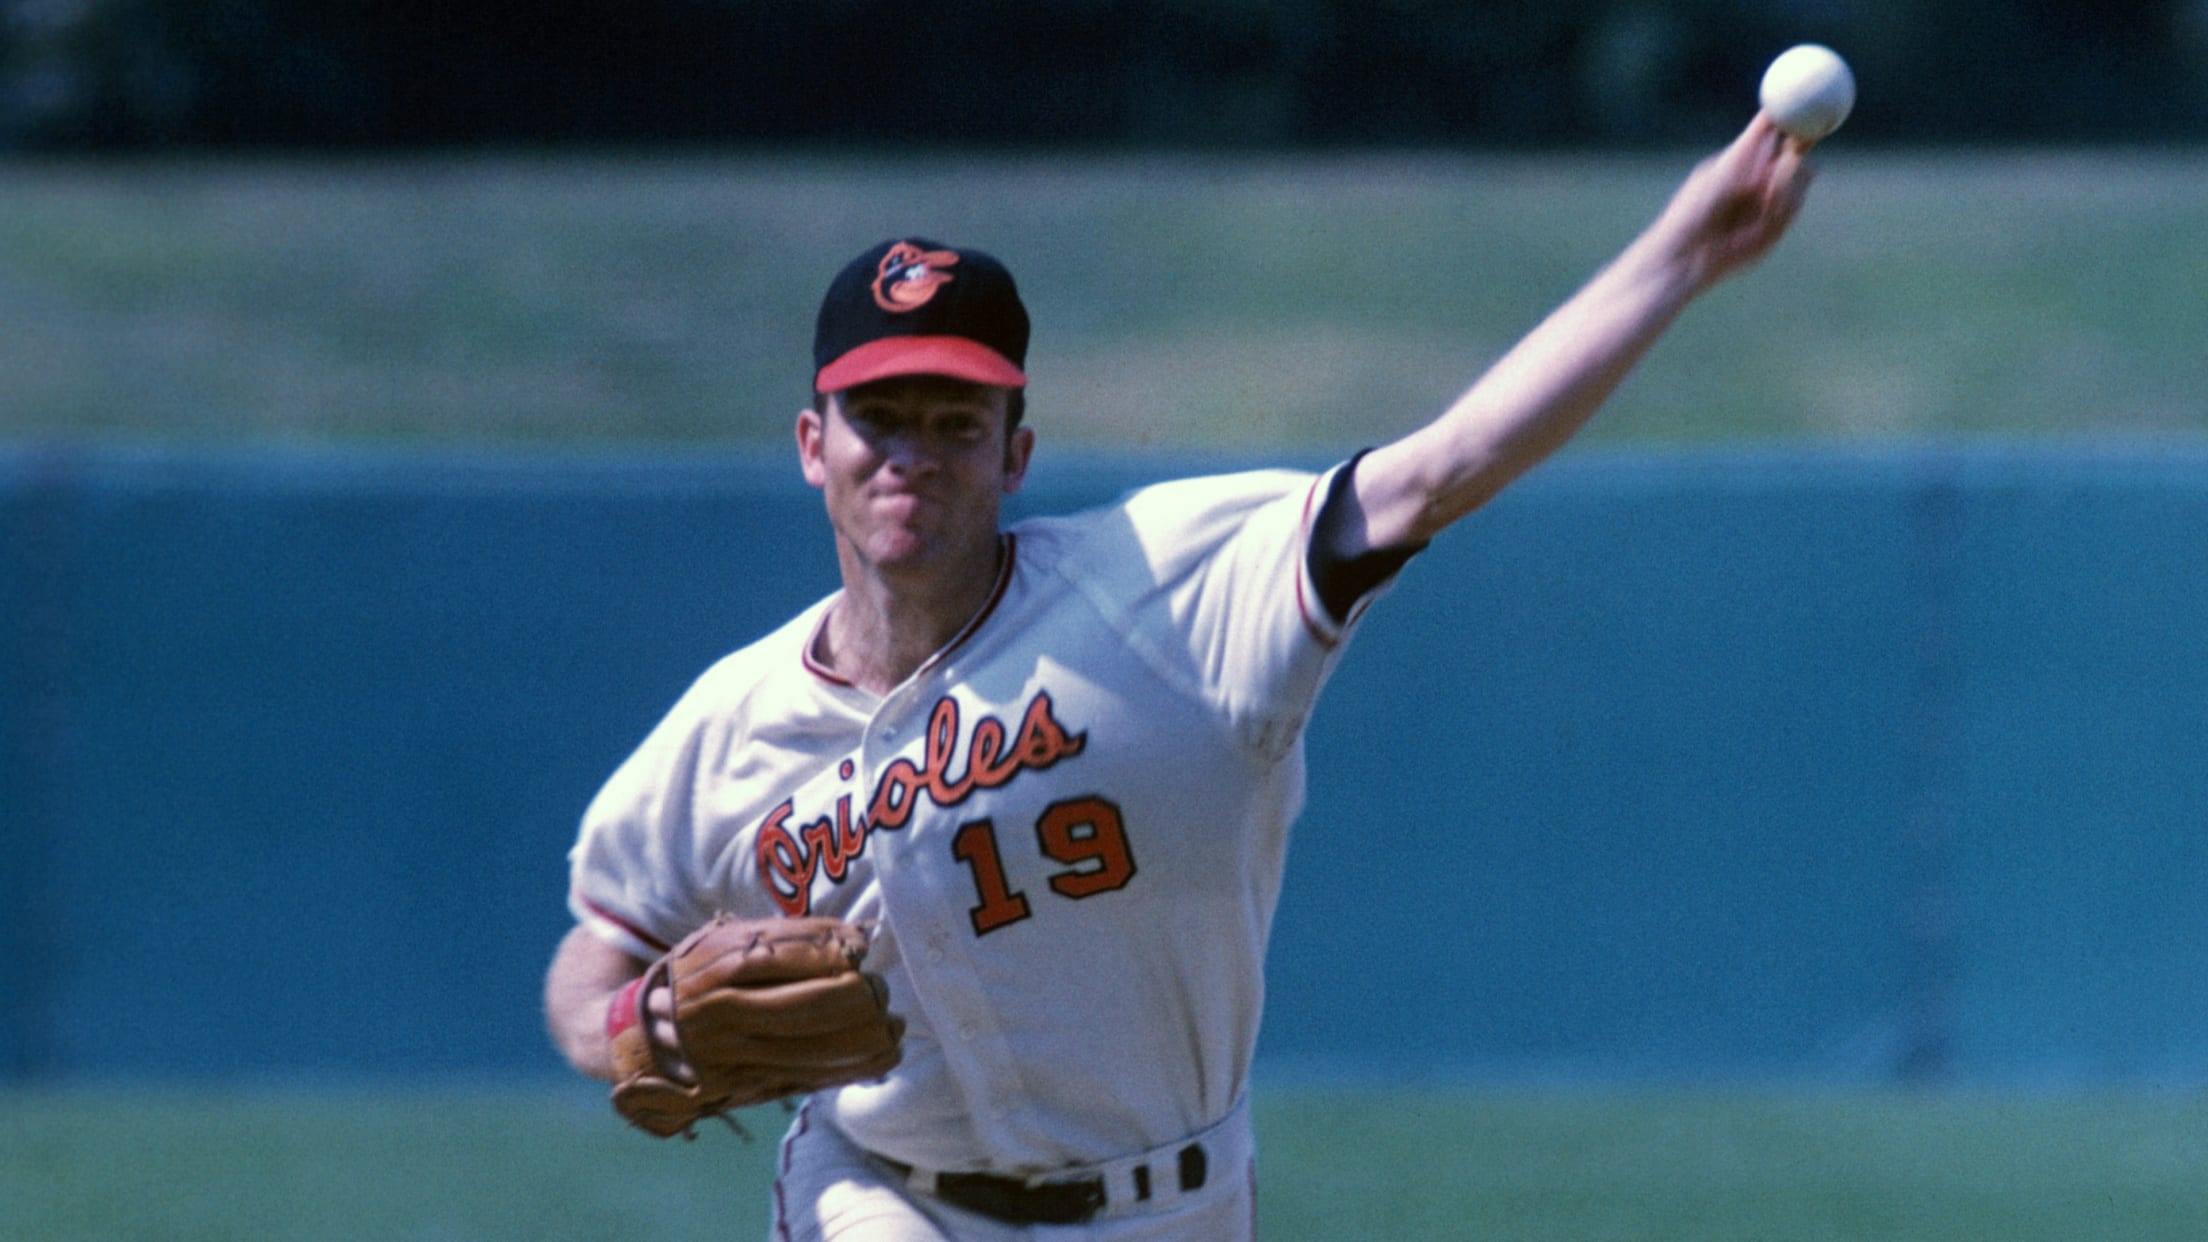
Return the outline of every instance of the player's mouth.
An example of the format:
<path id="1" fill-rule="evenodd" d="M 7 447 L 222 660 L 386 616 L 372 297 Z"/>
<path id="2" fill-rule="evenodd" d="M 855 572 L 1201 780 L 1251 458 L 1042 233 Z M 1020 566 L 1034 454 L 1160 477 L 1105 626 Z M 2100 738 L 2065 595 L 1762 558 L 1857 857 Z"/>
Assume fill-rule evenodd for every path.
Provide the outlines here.
<path id="1" fill-rule="evenodd" d="M 874 497 L 870 507 L 878 520 L 897 527 L 932 526 L 943 507 L 943 502 L 927 494 L 902 491 L 880 493 Z"/>
<path id="2" fill-rule="evenodd" d="M 897 487 L 878 490 L 874 496 L 875 503 L 886 508 L 909 511 L 924 507 L 941 507 L 947 503 L 944 498 L 931 490 Z"/>

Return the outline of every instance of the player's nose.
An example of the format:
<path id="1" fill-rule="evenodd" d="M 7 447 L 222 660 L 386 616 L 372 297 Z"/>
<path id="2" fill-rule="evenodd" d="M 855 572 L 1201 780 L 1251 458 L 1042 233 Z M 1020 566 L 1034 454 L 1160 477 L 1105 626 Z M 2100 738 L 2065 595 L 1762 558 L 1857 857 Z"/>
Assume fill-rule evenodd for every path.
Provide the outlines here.
<path id="1" fill-rule="evenodd" d="M 950 448 L 942 437 L 930 435 L 926 429 L 905 429 L 887 438 L 880 447 L 887 463 L 906 474 L 934 473 L 942 468 Z"/>

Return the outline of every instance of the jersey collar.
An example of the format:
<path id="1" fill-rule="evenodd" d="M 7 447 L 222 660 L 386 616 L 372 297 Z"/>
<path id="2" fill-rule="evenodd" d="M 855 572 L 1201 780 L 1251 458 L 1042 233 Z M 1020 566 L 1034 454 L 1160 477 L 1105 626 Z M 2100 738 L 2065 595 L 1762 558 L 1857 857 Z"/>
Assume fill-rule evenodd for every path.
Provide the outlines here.
<path id="1" fill-rule="evenodd" d="M 1011 580 L 1016 557 L 1017 535 L 1003 531 L 1000 535 L 997 575 L 990 592 L 981 606 L 951 639 L 914 672 L 916 677 L 939 665 L 983 627 L 1002 601 Z M 821 641 L 824 628 L 833 609 L 824 608 L 801 649 L 801 660 L 806 670 L 819 680 L 838 687 L 856 689 L 853 683 L 826 666 L 814 654 Z"/>

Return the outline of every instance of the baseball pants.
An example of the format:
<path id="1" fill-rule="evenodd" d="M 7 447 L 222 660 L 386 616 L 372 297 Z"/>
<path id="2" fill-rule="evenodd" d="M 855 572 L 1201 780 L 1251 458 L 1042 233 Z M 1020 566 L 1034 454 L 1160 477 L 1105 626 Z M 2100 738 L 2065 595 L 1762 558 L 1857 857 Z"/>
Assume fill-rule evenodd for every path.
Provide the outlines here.
<path id="1" fill-rule="evenodd" d="M 1000 1219 L 1025 1215 L 1019 1198 L 998 1204 L 985 1192 L 978 1199 L 970 1183 L 979 1179 L 917 1171 L 865 1152 L 808 1108 L 800 1110 L 783 1142 L 770 1242 L 1255 1242 L 1254 1149 L 1246 1105 L 1203 1134 L 1155 1153 L 1053 1176 L 1053 1181 L 1094 1179 L 1103 1189 L 1095 1214 L 1074 1224 Z M 995 1215 L 947 1199 L 936 1187 L 956 1198 L 981 1204 Z"/>

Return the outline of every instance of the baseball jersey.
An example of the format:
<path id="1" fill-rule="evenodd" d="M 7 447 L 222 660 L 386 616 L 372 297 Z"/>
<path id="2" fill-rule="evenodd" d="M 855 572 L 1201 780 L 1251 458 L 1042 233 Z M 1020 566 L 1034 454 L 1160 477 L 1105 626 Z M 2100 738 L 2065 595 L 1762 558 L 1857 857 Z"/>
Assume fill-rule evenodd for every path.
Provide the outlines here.
<path id="1" fill-rule="evenodd" d="M 948 645 L 885 697 L 858 690 L 809 657 L 834 595 L 706 671 L 592 801 L 572 855 L 572 912 L 608 942 L 650 959 L 713 914 L 834 916 L 876 928 L 866 968 L 880 972 L 907 1027 L 902 1064 L 884 1079 L 822 1092 L 813 1108 L 867 1149 L 917 1166 L 1023 1173 L 1101 1161 L 1174 1141 L 1224 1117 L 1242 1097 L 1257 1039 L 1265 947 L 1281 884 L 1289 826 L 1303 803 L 1303 726 L 1349 632 L 1376 591 L 1337 623 L 1318 602 L 1305 558 L 1314 514 L 1338 468 L 1327 472 L 1257 471 L 1156 484 L 1086 514 L 1026 520 L 1005 530 L 993 598 Z"/>

